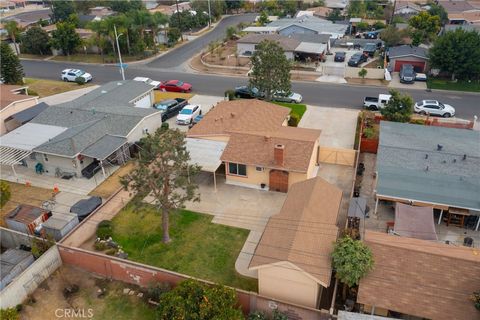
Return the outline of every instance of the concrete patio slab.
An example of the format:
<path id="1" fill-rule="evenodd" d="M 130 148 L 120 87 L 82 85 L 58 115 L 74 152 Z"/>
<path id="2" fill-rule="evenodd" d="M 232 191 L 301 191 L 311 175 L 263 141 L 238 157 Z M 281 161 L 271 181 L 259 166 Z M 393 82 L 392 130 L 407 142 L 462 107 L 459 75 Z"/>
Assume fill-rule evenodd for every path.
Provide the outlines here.
<path id="1" fill-rule="evenodd" d="M 305 128 L 318 129 L 322 130 L 320 138 L 320 145 L 324 146 L 342 148 L 353 149 L 355 137 L 355 133 L 359 111 L 351 109 L 341 108 L 321 107 L 308 105 L 307 110 L 303 116 L 298 126 Z"/>

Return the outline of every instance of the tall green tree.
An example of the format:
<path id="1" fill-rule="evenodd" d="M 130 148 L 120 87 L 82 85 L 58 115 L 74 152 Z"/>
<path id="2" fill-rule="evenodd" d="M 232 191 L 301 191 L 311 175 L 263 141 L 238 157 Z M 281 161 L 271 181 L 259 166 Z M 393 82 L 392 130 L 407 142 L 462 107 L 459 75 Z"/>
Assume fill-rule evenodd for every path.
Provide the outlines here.
<path id="1" fill-rule="evenodd" d="M 169 214 L 173 214 L 178 209 L 183 208 L 186 201 L 199 201 L 198 187 L 193 181 L 193 179 L 200 169 L 198 166 L 189 164 L 190 157 L 185 145 L 185 134 L 178 130 L 166 130 L 160 129 L 141 140 L 141 144 L 140 155 L 135 169 L 121 180 L 125 189 L 129 190 L 135 194 L 144 195 L 151 195 L 153 202 L 161 215 L 162 221 L 163 242 L 168 243 L 171 241 L 169 231 Z"/>
<path id="2" fill-rule="evenodd" d="M 401 94 L 398 90 L 392 89 L 389 92 L 391 96 L 390 100 L 387 103 L 384 108 L 381 108 L 380 111 L 382 115 L 385 119 L 389 121 L 400 122 L 409 122 L 411 118 L 413 111 L 413 105 L 414 103 L 412 97 L 407 94 Z"/>
<path id="3" fill-rule="evenodd" d="M 365 3 L 363 0 L 359 0 L 357 1 L 350 1 L 347 7 L 347 13 L 348 17 L 357 17 L 364 18 L 366 15 L 366 8 Z"/>
<path id="4" fill-rule="evenodd" d="M 56 23 L 66 21 L 69 17 L 70 15 L 75 13 L 75 10 L 74 1 L 70 0 L 53 0 L 49 2 L 52 10 L 52 14 L 50 15 L 52 22 Z"/>
<path id="5" fill-rule="evenodd" d="M 430 13 L 423 11 L 409 19 L 409 26 L 411 29 L 411 34 L 413 42 L 412 45 L 418 46 L 420 43 L 429 42 L 434 39 L 440 30 L 441 26 L 440 21 L 440 17 L 430 15 Z"/>
<path id="6" fill-rule="evenodd" d="M 327 20 L 333 21 L 333 22 L 341 20 L 343 20 L 343 16 L 341 15 L 341 11 L 338 9 L 333 9 L 331 12 L 327 13 Z"/>
<path id="7" fill-rule="evenodd" d="M 27 30 L 27 32 L 22 37 L 22 46 L 27 53 L 45 55 L 50 53 L 50 37 L 47 32 L 38 26 L 34 26 Z"/>
<path id="8" fill-rule="evenodd" d="M 13 20 L 12 20 L 5 22 L 5 29 L 6 29 L 9 36 L 13 42 L 15 46 L 15 50 L 17 54 L 17 56 L 20 52 L 18 51 L 17 42 L 17 38 L 19 38 L 20 32 L 21 31 L 19 26 L 17 22 Z"/>
<path id="9" fill-rule="evenodd" d="M 53 48 L 62 50 L 64 55 L 69 55 L 74 52 L 74 51 L 81 43 L 81 39 L 75 30 L 75 26 L 73 24 L 66 22 L 60 22 L 56 24 L 56 29 L 52 33 L 51 44 Z"/>
<path id="10" fill-rule="evenodd" d="M 276 91 L 290 92 L 291 88 L 291 81 L 290 76 L 291 64 L 285 55 L 283 50 L 277 42 L 264 40 L 257 47 L 251 58 L 252 66 L 252 71 L 249 77 L 249 86 L 258 88 L 259 91 L 265 95 L 265 98 L 268 102 Z"/>
<path id="11" fill-rule="evenodd" d="M 4 41 L 1 41 L 0 48 L 0 63 L 1 67 L 0 74 L 2 81 L 7 84 L 23 84 L 23 78 L 24 74 L 23 72 L 23 68 L 17 55 L 13 51 L 8 43 Z"/>
<path id="12" fill-rule="evenodd" d="M 333 249 L 332 256 L 333 267 L 336 271 L 336 277 L 345 284 L 351 287 L 357 285 L 362 277 L 364 277 L 373 267 L 374 260 L 373 259 L 373 255 L 370 249 L 360 240 L 353 240 L 350 236 L 345 236 L 338 239 Z"/>
<path id="13" fill-rule="evenodd" d="M 223 14 L 225 13 L 226 9 L 226 1 L 224 0 L 210 0 L 210 11 L 213 19 L 211 20 L 217 19 Z M 192 0 L 191 5 L 192 9 L 198 13 L 206 12 L 207 13 L 209 12 L 208 5 L 208 1 L 202 0 Z"/>
<path id="14" fill-rule="evenodd" d="M 434 16 L 438 16 L 440 19 L 441 26 L 442 25 L 446 25 L 444 24 L 448 23 L 448 14 L 444 8 L 441 4 L 438 4 L 433 1 L 432 1 L 427 4 L 431 7 L 430 8 L 428 11 L 430 15 Z"/>
<path id="15" fill-rule="evenodd" d="M 105 2 L 106 6 L 111 8 L 113 11 L 121 13 L 126 13 L 130 11 L 142 10 L 146 8 L 145 7 L 142 2 L 141 0 L 109 0 Z"/>
<path id="16" fill-rule="evenodd" d="M 401 44 L 402 42 L 402 35 L 400 31 L 394 26 L 392 25 L 388 25 L 385 29 L 381 31 L 380 36 L 380 37 L 385 43 L 387 47 L 395 46 Z"/>
<path id="17" fill-rule="evenodd" d="M 448 32 L 441 36 L 434 42 L 433 46 L 429 51 L 429 60 L 432 67 L 439 69 L 450 74 L 452 80 L 458 79 L 480 79 L 480 33 L 473 31 L 466 31 L 462 29 Z"/>
<path id="18" fill-rule="evenodd" d="M 162 295 L 160 299 L 157 314 L 160 320 L 184 319 L 195 320 L 213 320 L 211 319 L 239 320 L 244 319 L 241 309 L 237 305 L 237 298 L 234 290 L 220 285 L 208 286 L 196 280 L 191 279 L 182 282 L 172 290 Z"/>
<path id="19" fill-rule="evenodd" d="M 259 26 L 264 26 L 270 22 L 269 20 L 267 11 L 262 11 L 260 14 L 259 18 L 258 18 L 257 22 Z"/>

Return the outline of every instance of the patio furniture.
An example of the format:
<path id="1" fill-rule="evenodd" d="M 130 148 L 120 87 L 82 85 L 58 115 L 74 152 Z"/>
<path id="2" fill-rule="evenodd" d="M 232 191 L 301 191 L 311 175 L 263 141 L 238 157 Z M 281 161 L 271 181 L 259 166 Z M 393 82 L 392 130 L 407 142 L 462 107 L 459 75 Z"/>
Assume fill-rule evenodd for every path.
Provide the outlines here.
<path id="1" fill-rule="evenodd" d="M 470 216 L 469 210 L 467 209 L 454 208 L 450 207 L 448 212 L 444 220 L 445 221 L 447 226 L 451 224 L 455 226 L 462 227 L 464 226 L 465 218 L 466 216 Z"/>

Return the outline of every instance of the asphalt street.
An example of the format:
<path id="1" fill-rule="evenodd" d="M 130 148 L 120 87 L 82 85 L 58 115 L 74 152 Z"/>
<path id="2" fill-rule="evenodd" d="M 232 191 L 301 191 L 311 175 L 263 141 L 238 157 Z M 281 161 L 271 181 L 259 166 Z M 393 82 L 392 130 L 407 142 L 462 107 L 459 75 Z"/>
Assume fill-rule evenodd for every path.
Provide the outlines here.
<path id="1" fill-rule="evenodd" d="M 207 47 L 210 42 L 219 40 L 224 38 L 226 30 L 228 26 L 235 26 L 242 22 L 253 22 L 255 18 L 256 14 L 246 14 L 244 15 L 239 15 L 229 16 L 222 19 L 214 29 L 207 33 L 189 42 L 177 49 L 171 51 L 159 58 L 147 64 L 147 66 L 154 68 L 170 68 L 177 67 L 187 61 L 200 52 L 203 48 Z"/>
<path id="2" fill-rule="evenodd" d="M 354 108 L 361 109 L 365 96 L 375 96 L 381 93 L 386 93 L 386 89 L 382 87 L 355 86 L 342 84 L 332 84 L 316 82 L 305 82 L 293 81 L 292 90 L 303 95 L 305 103 L 320 106 Z M 131 79 L 137 76 L 143 76 L 158 80 L 179 79 L 189 82 L 193 85 L 193 91 L 202 94 L 223 96 L 225 91 L 239 85 L 247 84 L 248 79 L 244 77 L 190 73 L 171 71 L 164 69 L 155 69 L 147 66 L 139 65 L 126 68 L 126 78 Z M 92 74 L 94 78 L 93 83 L 100 84 L 116 80 L 122 80 L 118 67 L 113 66 L 91 65 L 58 62 L 23 60 L 22 64 L 27 77 L 42 78 L 46 79 L 59 80 L 61 71 L 66 68 L 80 68 Z M 457 111 L 457 117 L 472 119 L 474 115 L 480 115 L 480 94 L 440 91 L 429 92 L 418 90 L 401 90 L 402 92 L 409 93 L 416 101 L 424 99 L 436 99 L 455 107 Z"/>

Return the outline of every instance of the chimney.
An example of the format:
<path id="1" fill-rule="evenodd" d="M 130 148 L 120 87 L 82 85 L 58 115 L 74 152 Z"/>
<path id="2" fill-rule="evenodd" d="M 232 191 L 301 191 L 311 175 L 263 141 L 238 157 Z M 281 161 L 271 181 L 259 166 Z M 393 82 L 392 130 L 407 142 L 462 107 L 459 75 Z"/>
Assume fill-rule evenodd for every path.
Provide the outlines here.
<path id="1" fill-rule="evenodd" d="M 283 166 L 284 164 L 284 158 L 285 146 L 281 144 L 276 144 L 274 147 L 274 162 L 276 166 Z"/>

